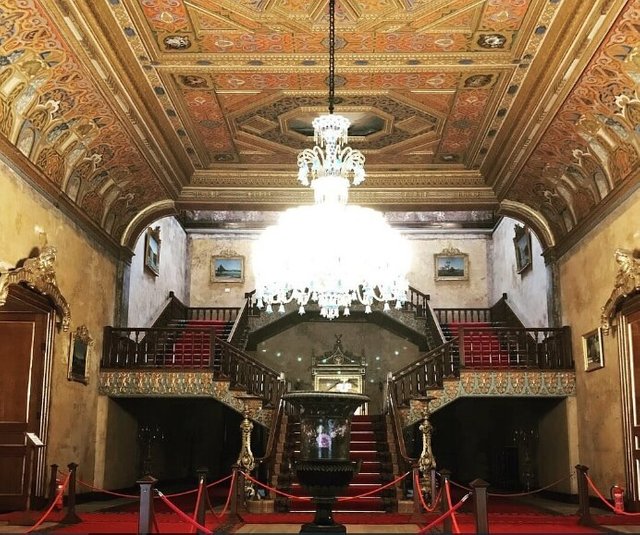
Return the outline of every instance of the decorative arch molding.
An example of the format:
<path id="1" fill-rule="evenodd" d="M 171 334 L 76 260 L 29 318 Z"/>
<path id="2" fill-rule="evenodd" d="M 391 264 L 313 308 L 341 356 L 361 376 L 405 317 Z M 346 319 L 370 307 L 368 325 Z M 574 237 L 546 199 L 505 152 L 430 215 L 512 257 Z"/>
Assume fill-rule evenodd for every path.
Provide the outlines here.
<path id="1" fill-rule="evenodd" d="M 121 244 L 133 251 L 137 240 L 144 230 L 153 222 L 163 217 L 172 216 L 176 216 L 178 212 L 175 206 L 175 202 L 171 200 L 164 200 L 150 205 L 136 215 L 129 224 L 122 235 Z"/>
<path id="2" fill-rule="evenodd" d="M 5 272 L 0 271 L 0 307 L 6 303 L 10 287 L 11 285 L 25 284 L 30 288 L 49 298 L 53 303 L 61 319 L 61 329 L 68 332 L 71 318 L 70 308 L 66 300 L 58 288 L 56 280 L 54 264 L 56 259 L 57 249 L 50 245 L 44 245 L 37 257 L 27 258 L 22 266 Z"/>
<path id="3" fill-rule="evenodd" d="M 547 221 L 541 214 L 525 204 L 505 199 L 500 202 L 500 206 L 497 212 L 499 214 L 517 219 L 524 223 L 531 228 L 539 239 L 543 248 L 543 252 L 554 247 L 556 243 L 554 235 Z"/>
<path id="4" fill-rule="evenodd" d="M 618 270 L 615 280 L 614 287 L 608 299 L 602 308 L 601 321 L 602 332 L 608 335 L 616 313 L 622 303 L 634 295 L 640 292 L 640 258 L 635 257 L 633 251 L 622 249 L 617 249 L 614 254 L 615 259 L 618 264 Z"/>

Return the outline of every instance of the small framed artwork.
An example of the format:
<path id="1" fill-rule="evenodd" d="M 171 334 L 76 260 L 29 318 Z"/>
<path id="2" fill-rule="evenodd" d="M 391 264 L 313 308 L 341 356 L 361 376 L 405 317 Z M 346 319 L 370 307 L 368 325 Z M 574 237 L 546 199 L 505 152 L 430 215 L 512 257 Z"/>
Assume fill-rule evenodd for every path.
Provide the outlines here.
<path id="1" fill-rule="evenodd" d="M 585 371 L 591 371 L 604 367 L 603 352 L 602 327 L 589 332 L 582 336 L 583 349 L 585 364 Z"/>
<path id="2" fill-rule="evenodd" d="M 530 230 L 523 226 L 515 225 L 514 245 L 516 258 L 516 269 L 518 273 L 522 273 L 526 270 L 531 267 L 532 263 L 531 240 L 531 234 Z"/>
<path id="3" fill-rule="evenodd" d="M 146 270 L 155 276 L 159 276 L 160 248 L 161 243 L 160 236 L 160 227 L 158 226 L 153 229 L 149 227 L 147 230 L 145 240 L 144 266 Z"/>
<path id="4" fill-rule="evenodd" d="M 68 379 L 88 384 L 87 371 L 87 362 L 89 349 L 93 344 L 93 340 L 86 326 L 84 325 L 77 328 L 75 332 L 71 334 L 70 352 L 69 357 Z"/>
<path id="5" fill-rule="evenodd" d="M 211 272 L 211 278 L 212 282 L 236 283 L 240 283 L 244 282 L 244 257 L 238 255 L 231 251 L 224 251 L 221 255 L 212 257 Z"/>
<path id="6" fill-rule="evenodd" d="M 469 276 L 469 259 L 468 254 L 462 252 L 456 248 L 448 248 L 434 255 L 435 271 L 435 281 L 457 281 L 468 280 Z"/>

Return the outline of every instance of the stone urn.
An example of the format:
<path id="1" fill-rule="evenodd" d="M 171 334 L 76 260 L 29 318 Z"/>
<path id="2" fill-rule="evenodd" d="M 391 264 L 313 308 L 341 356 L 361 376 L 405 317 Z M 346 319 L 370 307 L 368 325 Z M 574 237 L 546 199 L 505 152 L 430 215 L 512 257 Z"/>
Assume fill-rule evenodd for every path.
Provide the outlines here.
<path id="1" fill-rule="evenodd" d="M 350 461 L 350 452 L 351 418 L 358 407 L 369 400 L 368 396 L 361 394 L 308 391 L 299 391 L 285 394 L 284 398 L 298 410 L 300 417 L 300 455 L 294 459 L 294 468 L 298 481 L 311 494 L 316 510 L 313 522 L 302 525 L 300 533 L 346 533 L 346 526 L 336 523 L 333 518 L 332 510 L 338 494 L 347 487 L 359 470 L 360 461 Z"/>

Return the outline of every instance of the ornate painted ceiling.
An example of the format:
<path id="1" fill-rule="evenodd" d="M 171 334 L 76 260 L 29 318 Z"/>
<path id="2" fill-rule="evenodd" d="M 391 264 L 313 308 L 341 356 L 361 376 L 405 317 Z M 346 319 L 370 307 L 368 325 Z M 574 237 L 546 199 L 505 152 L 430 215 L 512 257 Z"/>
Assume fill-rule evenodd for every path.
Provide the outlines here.
<path id="1" fill-rule="evenodd" d="M 311 193 L 296 183 L 296 154 L 313 143 L 310 120 L 327 109 L 328 38 L 327 0 L 0 0 L 0 152 L 49 195 L 111 243 L 131 245 L 145 225 L 164 214 L 197 215 L 201 224 L 226 213 L 274 211 L 311 200 Z M 366 154 L 367 182 L 351 191 L 351 200 L 395 214 L 396 221 L 417 219 L 397 213 L 440 211 L 507 214 L 532 226 L 546 247 L 568 246 L 639 184 L 640 141 L 640 0 L 336 0 L 336 111 L 353 120 L 349 144 Z"/>

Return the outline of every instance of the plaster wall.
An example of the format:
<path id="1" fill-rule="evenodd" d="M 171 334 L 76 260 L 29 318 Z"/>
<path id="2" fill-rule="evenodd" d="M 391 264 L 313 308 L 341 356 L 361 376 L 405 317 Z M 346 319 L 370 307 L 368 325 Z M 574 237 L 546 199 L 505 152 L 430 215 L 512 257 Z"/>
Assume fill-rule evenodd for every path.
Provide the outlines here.
<path id="1" fill-rule="evenodd" d="M 505 217 L 501 221 L 493 234 L 493 238 L 490 242 L 490 277 L 492 282 L 490 286 L 490 304 L 495 303 L 500 299 L 503 293 L 507 293 L 509 305 L 526 327 L 548 327 L 547 294 L 548 290 L 547 271 L 542 254 L 542 248 L 539 241 L 533 231 L 531 240 L 532 258 L 531 267 L 520 273 L 517 272 L 515 251 L 513 240 L 517 221 Z"/>
<path id="2" fill-rule="evenodd" d="M 63 467 L 72 462 L 78 463 L 78 477 L 86 481 L 93 481 L 94 467 L 105 460 L 95 442 L 97 430 L 104 424 L 97 419 L 97 380 L 102 342 L 103 327 L 113 322 L 116 273 L 116 260 L 91 240 L 67 217 L 46 200 L 4 163 L 0 161 L 0 268 L 13 268 L 21 260 L 29 256 L 33 248 L 42 246 L 40 231 L 46 232 L 48 243 L 57 248 L 56 276 L 58 287 L 70 306 L 72 333 L 80 325 L 86 325 L 94 342 L 88 353 L 87 362 L 88 385 L 67 380 L 70 342 L 70 333 L 56 331 L 54 336 L 50 404 L 50 419 L 48 436 L 44 438 L 47 445 L 46 460 L 47 465 L 55 463 Z"/>
<path id="3" fill-rule="evenodd" d="M 128 325 L 134 327 L 150 327 L 165 307 L 168 301 L 169 292 L 173 291 L 176 297 L 188 306 L 189 300 L 187 246 L 186 233 L 174 217 L 167 217 L 154 222 L 150 227 L 160 227 L 160 241 L 161 239 L 159 273 L 155 275 L 144 267 L 146 231 L 142 233 L 137 240 L 130 268 L 130 285 L 128 315 Z"/>
<path id="4" fill-rule="evenodd" d="M 578 464 L 577 449 L 577 428 L 571 423 L 575 421 L 576 413 L 576 397 L 569 397 L 560 401 L 550 410 L 541 416 L 538 422 L 538 430 L 539 436 L 537 452 L 538 481 L 539 487 L 545 487 L 558 480 L 575 472 L 574 466 Z M 577 479 L 567 477 L 548 490 L 552 492 L 558 492 L 568 494 L 577 494 Z"/>
<path id="5" fill-rule="evenodd" d="M 412 257 L 411 269 L 408 274 L 409 284 L 421 292 L 431 295 L 432 307 L 485 307 L 490 306 L 487 289 L 490 282 L 488 274 L 488 247 L 490 236 L 483 234 L 466 233 L 462 234 L 408 234 Z M 200 234 L 189 234 L 189 245 L 190 273 L 190 292 L 191 306 L 242 306 L 245 292 L 249 292 L 255 289 L 255 280 L 251 267 L 252 246 L 259 235 L 239 236 Z M 469 279 L 465 281 L 435 281 L 435 266 L 434 255 L 449 247 L 454 247 L 469 255 Z M 243 283 L 227 283 L 211 282 L 211 260 L 213 255 L 218 255 L 226 248 L 245 258 L 245 277 Z"/>
<path id="6" fill-rule="evenodd" d="M 599 328 L 601 309 L 613 290 L 618 265 L 613 256 L 617 248 L 636 250 L 640 249 L 640 191 L 636 191 L 575 246 L 559 260 L 559 273 L 563 321 L 572 328 L 572 345 L 576 368 L 577 411 L 579 463 L 590 467 L 590 474 L 598 488 L 606 490 L 614 484 L 625 484 L 620 386 L 620 370 L 616 334 L 612 333 L 603 337 L 604 351 L 604 367 L 590 372 L 585 371 L 582 341 L 582 335 Z"/>
<path id="7" fill-rule="evenodd" d="M 365 355 L 367 362 L 365 382 L 362 392 L 370 396 L 369 414 L 380 414 L 382 410 L 382 389 L 388 372 L 394 372 L 415 361 L 419 355 L 417 346 L 372 324 L 364 323 L 351 323 L 340 320 L 331 323 L 323 322 L 308 322 L 299 324 L 259 344 L 255 353 L 256 358 L 272 369 L 284 373 L 292 388 L 299 390 L 314 389 L 312 370 L 312 355 L 319 357 L 328 352 L 332 354 L 336 340 L 336 335 L 341 335 L 343 351 L 348 352 L 355 356 Z"/>

